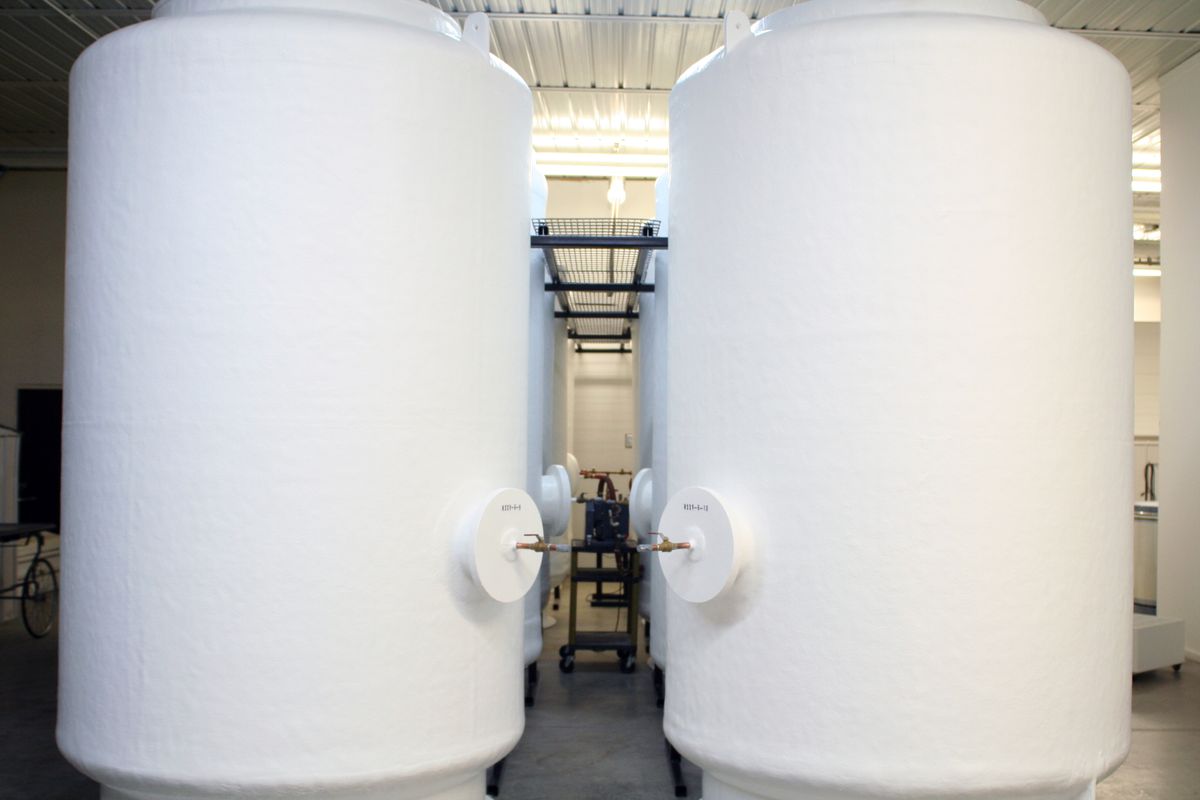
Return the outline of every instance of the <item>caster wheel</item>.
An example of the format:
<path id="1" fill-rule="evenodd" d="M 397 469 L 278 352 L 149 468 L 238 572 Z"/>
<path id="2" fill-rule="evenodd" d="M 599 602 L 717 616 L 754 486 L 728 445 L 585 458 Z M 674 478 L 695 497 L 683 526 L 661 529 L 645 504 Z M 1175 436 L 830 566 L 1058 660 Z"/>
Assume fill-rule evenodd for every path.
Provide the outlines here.
<path id="1" fill-rule="evenodd" d="M 539 680 L 538 666 L 536 662 L 529 665 L 528 669 L 529 675 L 530 684 L 536 686 Z"/>
<path id="2" fill-rule="evenodd" d="M 559 653 L 560 657 L 565 657 L 571 654 L 569 645 L 562 645 L 559 649 Z"/>
<path id="3" fill-rule="evenodd" d="M 627 648 L 618 648 L 616 652 L 618 659 L 623 660 L 627 659 L 631 655 L 631 651 Z"/>
<path id="4" fill-rule="evenodd" d="M 688 792 L 686 787 L 682 786 L 675 787 L 674 796 L 678 798 L 688 797 Z"/>
<path id="5" fill-rule="evenodd" d="M 572 655 L 564 655 L 559 662 L 559 668 L 562 673 L 572 673 L 575 667 L 575 657 Z"/>
<path id="6" fill-rule="evenodd" d="M 622 657 L 620 665 L 620 671 L 627 674 L 635 672 L 636 666 L 636 658 L 631 654 Z"/>
<path id="7" fill-rule="evenodd" d="M 1177 673 L 1181 671 L 1183 665 L 1180 663 L 1181 664 L 1176 664 L 1172 666 L 1173 671 Z"/>

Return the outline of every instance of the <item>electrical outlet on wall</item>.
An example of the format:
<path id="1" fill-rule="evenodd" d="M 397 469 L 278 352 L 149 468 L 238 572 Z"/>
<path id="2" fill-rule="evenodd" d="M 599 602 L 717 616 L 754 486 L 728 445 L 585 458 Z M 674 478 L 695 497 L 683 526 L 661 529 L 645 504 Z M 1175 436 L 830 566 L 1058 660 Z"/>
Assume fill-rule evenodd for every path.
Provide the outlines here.
<path id="1" fill-rule="evenodd" d="M 634 438 L 632 433 L 625 433 L 625 448 L 629 449 L 633 449 L 633 438 Z"/>

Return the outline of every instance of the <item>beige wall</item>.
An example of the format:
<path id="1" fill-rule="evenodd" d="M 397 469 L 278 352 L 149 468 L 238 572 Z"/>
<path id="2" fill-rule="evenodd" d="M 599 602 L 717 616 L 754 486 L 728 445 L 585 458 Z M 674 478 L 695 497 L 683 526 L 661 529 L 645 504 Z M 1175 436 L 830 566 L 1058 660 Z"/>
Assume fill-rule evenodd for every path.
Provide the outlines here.
<path id="1" fill-rule="evenodd" d="M 574 376 L 574 452 L 582 468 L 632 471 L 636 463 L 636 441 L 631 440 L 632 447 L 626 447 L 626 436 L 636 437 L 633 388 L 634 367 L 632 354 L 586 354 L 572 354 L 576 361 Z M 630 477 L 614 479 L 618 492 L 628 495 Z M 585 488 L 589 495 L 595 491 L 594 482 Z"/>
<path id="2" fill-rule="evenodd" d="M 1134 491 L 1135 499 L 1140 499 L 1145 488 L 1144 472 L 1146 463 L 1159 463 L 1160 369 L 1161 308 L 1161 279 L 1154 277 L 1134 278 L 1135 290 L 1134 319 L 1135 323 L 1135 402 Z"/>
<path id="3" fill-rule="evenodd" d="M 1200 57 L 1194 57 L 1161 79 L 1162 146 L 1161 257 L 1163 266 L 1160 405 L 1161 411 L 1161 469 L 1158 480 L 1158 497 L 1162 505 L 1158 528 L 1158 606 L 1160 613 L 1184 619 L 1189 657 L 1200 660 L 1200 491 L 1200 414 L 1196 413 L 1200 400 L 1200 229 L 1195 222 L 1200 216 L 1200 150 L 1195 146 L 1200 137 Z"/>
<path id="4" fill-rule="evenodd" d="M 65 249 L 66 176 L 64 172 L 11 172 L 0 177 L 0 241 L 4 242 L 0 257 L 0 425 L 15 428 L 17 388 L 60 387 L 62 379 L 64 262 Z M 24 546 L 15 552 L 6 549 L 0 556 L 0 579 L 8 586 L 24 570 L 32 556 L 33 548 Z M 15 475 L 0 475 L 0 484 L 7 484 L 6 517 L 16 520 Z M 48 537 L 46 554 L 57 569 L 57 537 Z M 15 447 L 0 466 L 0 472 L 16 471 Z M 15 617 L 16 603 L 0 606 L 0 619 Z"/>
<path id="5" fill-rule="evenodd" d="M 9 172 L 0 178 L 0 241 L 4 242 L 0 264 L 0 425 L 16 426 L 16 393 L 18 387 L 59 387 L 62 379 L 64 262 L 65 251 L 66 176 L 64 172 Z"/>
<path id="6" fill-rule="evenodd" d="M 610 183 L 608 179 L 587 179 L 551 178 L 549 182 L 548 217 L 611 217 L 614 211 L 606 198 Z M 654 180 L 627 179 L 625 183 L 626 199 L 616 210 L 618 217 L 652 219 L 655 213 Z"/>
<path id="7" fill-rule="evenodd" d="M 1160 322 L 1135 322 L 1135 404 L 1135 422 L 1134 427 L 1135 437 L 1140 439 L 1150 437 L 1157 439 L 1159 432 L 1159 381 Z"/>

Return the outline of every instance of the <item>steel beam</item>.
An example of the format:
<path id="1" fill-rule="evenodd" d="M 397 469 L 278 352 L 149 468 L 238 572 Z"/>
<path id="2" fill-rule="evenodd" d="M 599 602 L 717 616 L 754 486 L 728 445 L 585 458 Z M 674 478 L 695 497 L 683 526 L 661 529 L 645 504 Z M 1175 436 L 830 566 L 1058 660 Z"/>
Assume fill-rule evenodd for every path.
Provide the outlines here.
<path id="1" fill-rule="evenodd" d="M 654 284 L 587 283 L 571 282 L 550 282 L 545 284 L 545 292 L 599 292 L 610 293 L 623 292 L 654 293 Z"/>

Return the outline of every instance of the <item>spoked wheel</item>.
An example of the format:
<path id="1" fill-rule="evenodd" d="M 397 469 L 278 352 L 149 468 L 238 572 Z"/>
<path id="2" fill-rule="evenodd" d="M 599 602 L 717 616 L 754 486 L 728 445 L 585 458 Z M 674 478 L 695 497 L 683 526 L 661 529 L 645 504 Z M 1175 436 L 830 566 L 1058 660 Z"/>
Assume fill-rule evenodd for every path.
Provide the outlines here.
<path id="1" fill-rule="evenodd" d="M 22 585 L 21 602 L 22 621 L 29 634 L 35 638 L 41 638 L 48 634 L 52 628 L 57 617 L 58 605 L 58 587 L 56 574 L 51 564 L 45 559 L 37 558 L 29 566 Z"/>

